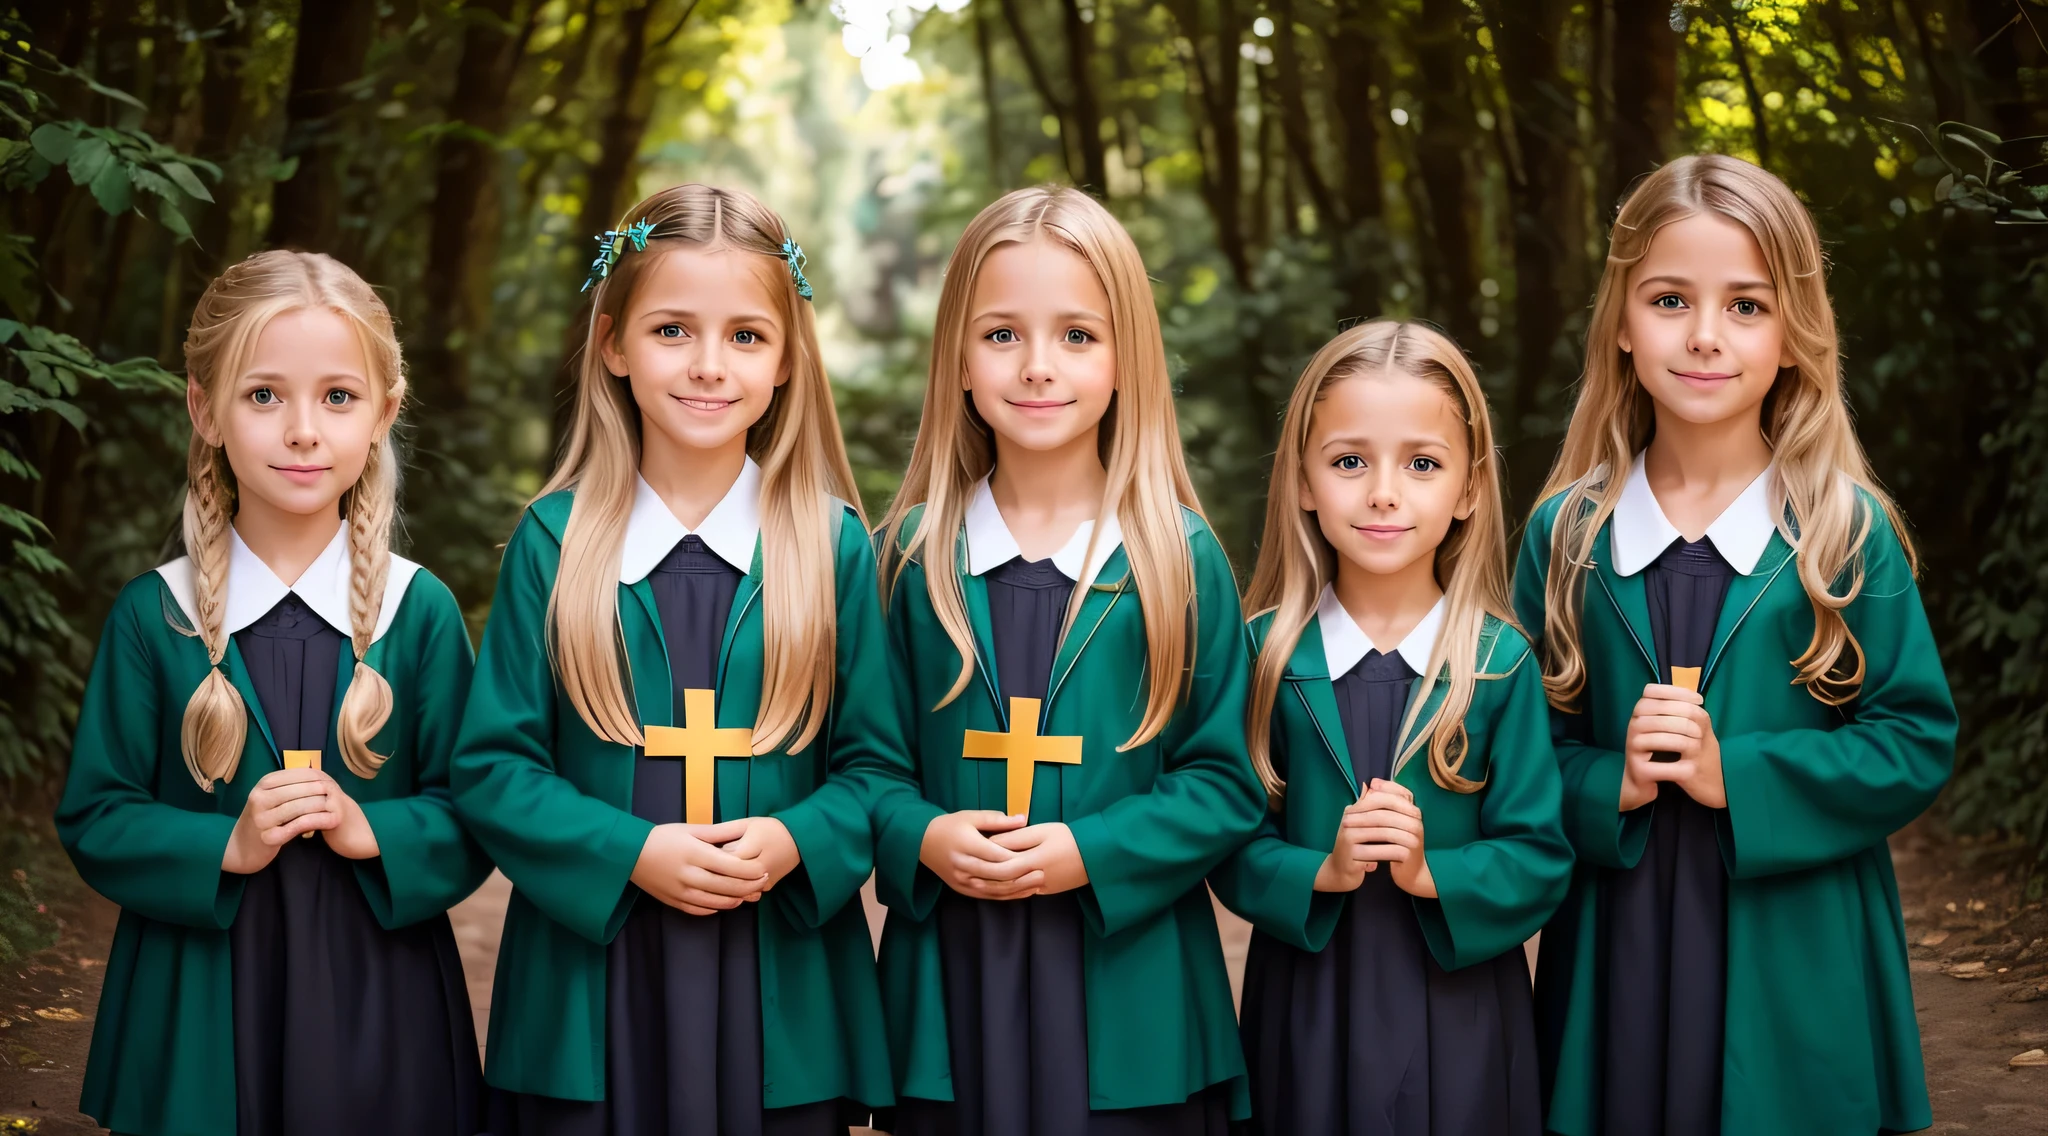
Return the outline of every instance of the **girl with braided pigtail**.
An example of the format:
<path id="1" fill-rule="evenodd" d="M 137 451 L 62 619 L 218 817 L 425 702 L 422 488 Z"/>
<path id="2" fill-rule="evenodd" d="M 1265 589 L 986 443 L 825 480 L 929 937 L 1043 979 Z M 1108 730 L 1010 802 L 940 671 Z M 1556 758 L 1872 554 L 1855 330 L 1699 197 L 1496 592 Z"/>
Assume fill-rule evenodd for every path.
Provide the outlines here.
<path id="1" fill-rule="evenodd" d="M 68 784 L 55 819 L 82 877 L 122 906 L 80 1107 L 117 1133 L 337 1134 L 372 1130 L 462 1136 L 478 1131 L 481 1085 L 470 1008 L 446 910 L 479 885 L 491 866 L 456 820 L 447 789 L 449 761 L 474 662 L 454 597 L 436 578 L 389 550 L 399 471 L 390 434 L 405 394 L 404 371 L 389 312 L 366 283 L 331 257 L 274 250 L 233 265 L 200 297 L 186 342 L 192 424 L 181 557 L 129 583 L 108 618 L 83 703 Z"/>

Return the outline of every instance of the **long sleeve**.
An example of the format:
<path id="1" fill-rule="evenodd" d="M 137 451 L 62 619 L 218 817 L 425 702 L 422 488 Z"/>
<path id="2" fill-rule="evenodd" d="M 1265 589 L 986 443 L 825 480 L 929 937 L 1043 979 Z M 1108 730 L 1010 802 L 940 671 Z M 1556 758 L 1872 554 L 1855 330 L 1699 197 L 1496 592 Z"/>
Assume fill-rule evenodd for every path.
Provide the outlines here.
<path id="1" fill-rule="evenodd" d="M 556 772 L 557 690 L 548 657 L 545 621 L 559 550 L 529 512 L 507 546 L 450 772 L 457 811 L 486 851 L 525 896 L 551 918 L 593 942 L 607 943 L 623 923 L 634 899 L 629 880 L 653 824 L 587 794 Z"/>
<path id="2" fill-rule="evenodd" d="M 798 845 L 803 867 L 773 893 L 792 906 L 806 926 L 820 927 L 856 895 L 875 865 L 875 837 L 871 816 L 880 801 L 918 793 L 905 739 L 906 722 L 893 699 L 878 695 L 892 684 L 887 631 L 881 612 L 873 552 L 859 524 L 842 525 L 837 560 L 837 667 L 830 732 L 831 762 L 826 782 L 806 798 L 774 815 L 786 825 Z"/>
<path id="3" fill-rule="evenodd" d="M 1246 690 L 1249 674 L 1239 599 L 1224 552 L 1204 525 L 1189 532 L 1195 574 L 1196 638 L 1193 674 L 1185 700 L 1162 734 L 1163 770 L 1148 792 L 1126 796 L 1097 813 L 1073 819 L 1069 825 L 1087 871 L 1090 884 L 1078 893 L 1085 916 L 1099 935 L 1110 936 L 1164 910 L 1202 882 L 1203 876 L 1255 833 L 1266 810 L 1266 797 L 1249 760 L 1243 736 Z"/>
<path id="4" fill-rule="evenodd" d="M 917 921 L 929 917 L 945 885 L 919 861 L 923 837 L 932 820 L 946 811 L 922 795 L 918 779 L 916 758 L 907 747 L 916 743 L 918 710 L 912 693 L 914 668 L 910 638 L 908 605 L 899 579 L 886 616 L 887 650 L 887 694 L 874 697 L 897 716 L 899 733 L 906 740 L 906 780 L 887 787 L 872 804 L 875 839 L 877 896 L 883 904 Z"/>
<path id="5" fill-rule="evenodd" d="M 190 783 L 166 786 L 167 794 L 192 798 L 190 809 L 158 799 L 159 777 L 185 777 L 181 760 L 159 748 L 178 733 L 164 722 L 164 715 L 183 715 L 185 703 L 167 700 L 159 680 L 168 662 L 154 657 L 153 647 L 169 637 L 160 632 L 153 639 L 143 620 L 162 620 L 166 601 L 157 577 L 151 573 L 128 584 L 106 620 L 84 693 L 66 785 L 55 816 L 58 834 L 83 879 L 97 892 L 127 910 L 150 919 L 201 929 L 225 930 L 235 918 L 245 877 L 222 871 L 221 863 L 237 817 L 215 812 L 216 800 Z"/>
<path id="6" fill-rule="evenodd" d="M 1551 735 L 1561 781 L 1563 826 L 1578 859 L 1603 867 L 1621 869 L 1634 868 L 1647 844 L 1651 809 L 1646 807 L 1625 815 L 1619 811 L 1620 791 L 1626 765 L 1623 753 L 1591 744 L 1590 724 L 1584 712 L 1566 713 L 1550 707 Z M 1563 495 L 1542 503 L 1526 526 L 1514 577 L 1513 598 L 1517 619 L 1533 640 L 1531 665 L 1541 661 L 1540 642 L 1545 629 L 1546 590 L 1551 536 Z"/>
<path id="7" fill-rule="evenodd" d="M 1523 943 L 1546 923 L 1569 889 L 1573 852 L 1560 824 L 1561 782 L 1551 749 L 1547 709 L 1536 659 L 1526 652 L 1506 676 L 1483 681 L 1508 686 L 1489 734 L 1487 774 L 1479 809 L 1482 838 L 1456 847 L 1428 850 L 1425 857 L 1439 897 L 1415 902 L 1424 936 L 1441 966 L 1452 970 L 1492 958 Z M 1429 816 L 1424 812 L 1425 848 Z"/>
<path id="8" fill-rule="evenodd" d="M 401 694 L 394 707 L 397 743 L 410 758 L 414 780 L 409 795 L 363 802 L 361 806 L 379 845 L 380 856 L 358 863 L 356 872 L 380 924 L 390 930 L 443 913 L 478 888 L 492 869 L 488 856 L 458 819 L 449 785 L 451 760 L 474 672 L 474 654 L 453 593 L 431 574 L 421 571 L 414 578 L 402 603 L 417 610 L 423 632 L 416 641 L 387 644 L 385 659 L 402 649 L 408 657 L 399 663 L 410 676 L 412 689 Z"/>
<path id="9" fill-rule="evenodd" d="M 1937 650 L 1904 550 L 1879 509 L 1865 544 L 1866 571 L 1862 594 L 1844 610 L 1847 623 L 1862 651 L 1866 675 L 1857 697 L 1843 709 L 1844 721 L 1838 728 L 1759 732 L 1720 738 L 1723 772 L 1728 799 L 1726 857 L 1733 877 L 1750 878 L 1801 870 L 1841 860 L 1879 844 L 1930 805 L 1951 772 L 1958 720 Z"/>

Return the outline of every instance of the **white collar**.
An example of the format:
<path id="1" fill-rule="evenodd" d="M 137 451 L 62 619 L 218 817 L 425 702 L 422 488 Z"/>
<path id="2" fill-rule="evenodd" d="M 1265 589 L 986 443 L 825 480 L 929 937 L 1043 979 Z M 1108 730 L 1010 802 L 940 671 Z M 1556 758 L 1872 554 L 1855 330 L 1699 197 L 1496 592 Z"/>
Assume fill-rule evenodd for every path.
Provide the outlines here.
<path id="1" fill-rule="evenodd" d="M 984 478 L 976 485 L 965 516 L 970 574 L 978 576 L 1021 555 L 1021 550 L 994 500 L 988 479 Z M 1113 512 L 1104 521 L 1092 556 L 1088 556 L 1089 538 L 1096 525 L 1095 521 L 1085 521 L 1078 526 L 1066 544 L 1051 557 L 1055 567 L 1064 575 L 1085 587 L 1092 582 L 1107 561 L 1122 544 L 1121 527 Z"/>
<path id="2" fill-rule="evenodd" d="M 347 524 L 345 518 L 327 546 L 291 585 L 283 582 L 231 527 L 223 632 L 231 636 L 260 619 L 288 594 L 295 594 L 319 617 L 344 635 L 350 634 L 350 570 L 347 542 Z M 419 564 L 390 553 L 385 588 L 372 641 L 381 638 L 389 628 Z M 182 557 L 157 568 L 192 627 L 199 625 L 190 557 Z"/>
<path id="3" fill-rule="evenodd" d="M 1333 680 L 1350 671 L 1367 653 L 1377 648 L 1336 597 L 1332 586 L 1326 584 L 1319 599 L 1317 615 L 1327 667 Z M 1441 597 L 1395 649 L 1410 669 L 1418 675 L 1428 675 L 1430 659 L 1444 619 L 1446 600 Z"/>
<path id="4" fill-rule="evenodd" d="M 648 576 L 685 536 L 697 535 L 716 555 L 743 573 L 750 572 L 760 527 L 759 500 L 762 472 L 751 457 L 746 457 L 737 479 L 694 531 L 682 524 L 646 480 L 636 474 L 636 495 L 628 520 L 620 567 L 619 583 L 632 586 Z"/>
<path id="5" fill-rule="evenodd" d="M 1643 570 L 1683 535 L 1668 520 L 1646 478 L 1644 454 L 1637 454 L 1611 519 L 1612 550 L 1615 571 L 1629 577 Z M 1751 575 L 1777 527 L 1771 508 L 1774 463 L 1758 475 L 1724 510 L 1704 533 L 1721 556 L 1742 575 Z"/>

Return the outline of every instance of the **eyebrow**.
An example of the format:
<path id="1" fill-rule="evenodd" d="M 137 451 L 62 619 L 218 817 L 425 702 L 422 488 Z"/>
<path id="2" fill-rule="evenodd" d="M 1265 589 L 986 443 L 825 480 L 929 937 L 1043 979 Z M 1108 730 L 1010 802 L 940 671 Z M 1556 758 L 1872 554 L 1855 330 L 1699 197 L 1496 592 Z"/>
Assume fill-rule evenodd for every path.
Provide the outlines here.
<path id="1" fill-rule="evenodd" d="M 1419 436 L 1394 440 L 1396 446 L 1440 446 L 1447 449 L 1452 447 L 1450 441 L 1439 436 Z M 1357 448 L 1369 446 L 1373 440 L 1362 436 L 1337 436 L 1325 440 L 1321 448 L 1325 450 L 1338 446 Z"/>
<path id="2" fill-rule="evenodd" d="M 1076 309 L 1053 314 L 1057 321 L 1087 321 L 1108 323 L 1108 317 L 1086 309 Z M 974 314 L 974 321 L 995 320 L 1005 322 L 1015 322 L 1020 318 L 1018 313 L 1006 311 L 985 311 Z"/>
<path id="3" fill-rule="evenodd" d="M 241 377 L 240 382 L 248 382 L 252 381 L 269 383 L 289 380 L 291 376 L 276 372 L 262 371 L 245 372 Z M 355 372 L 334 372 L 315 376 L 313 381 L 344 380 L 352 380 L 362 382 L 369 381 L 365 375 Z"/>
<path id="4" fill-rule="evenodd" d="M 644 318 L 669 318 L 689 320 L 698 318 L 700 313 L 681 309 L 663 308 L 644 313 Z M 752 322 L 763 323 L 772 325 L 777 323 L 774 317 L 762 312 L 738 312 L 731 315 L 731 322 L 741 323 Z"/>
<path id="5" fill-rule="evenodd" d="M 1767 281 L 1753 280 L 1739 280 L 1728 283 L 1727 288 L 1733 291 L 1775 291 L 1774 285 Z M 1638 282 L 1638 288 L 1659 283 L 1683 287 L 1693 286 L 1694 281 L 1684 277 L 1668 275 L 1647 278 Z"/>

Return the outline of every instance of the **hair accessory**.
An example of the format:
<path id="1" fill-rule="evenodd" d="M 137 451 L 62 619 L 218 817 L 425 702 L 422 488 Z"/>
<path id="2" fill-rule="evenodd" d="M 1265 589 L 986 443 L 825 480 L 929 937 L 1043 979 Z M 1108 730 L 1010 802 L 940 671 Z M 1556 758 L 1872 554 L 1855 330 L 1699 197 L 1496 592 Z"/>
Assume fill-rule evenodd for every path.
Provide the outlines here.
<path id="1" fill-rule="evenodd" d="M 636 252 L 644 252 L 648 240 L 653 232 L 655 224 L 644 218 L 629 227 L 624 234 Z"/>
<path id="2" fill-rule="evenodd" d="M 813 290 L 803 271 L 806 258 L 802 248 L 792 239 L 785 238 L 780 251 L 788 265 L 797 294 L 806 301 L 813 300 Z"/>
<path id="3" fill-rule="evenodd" d="M 626 235 L 617 230 L 607 230 L 595 239 L 600 246 L 598 254 L 592 263 L 584 285 L 580 291 L 587 292 L 601 280 L 608 278 L 621 253 L 620 244 Z"/>

